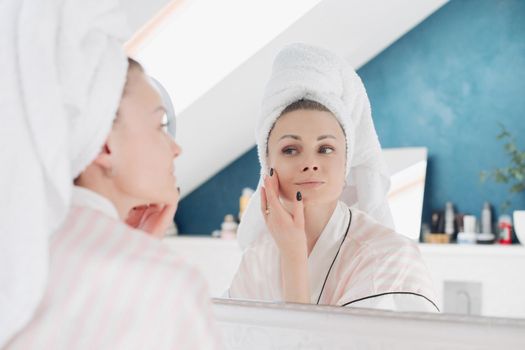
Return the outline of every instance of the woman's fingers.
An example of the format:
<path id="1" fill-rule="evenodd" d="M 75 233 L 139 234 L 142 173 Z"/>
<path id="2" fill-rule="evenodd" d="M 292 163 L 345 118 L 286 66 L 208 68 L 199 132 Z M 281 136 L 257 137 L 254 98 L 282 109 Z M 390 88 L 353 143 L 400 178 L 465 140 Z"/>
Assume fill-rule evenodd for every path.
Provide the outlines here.
<path id="1" fill-rule="evenodd" d="M 163 232 L 165 232 L 173 219 L 177 208 L 177 204 L 166 204 L 162 209 L 160 215 L 160 222 L 165 225 L 162 226 L 165 226 L 159 229 Z"/>
<path id="2" fill-rule="evenodd" d="M 281 203 L 279 199 L 281 194 L 280 192 L 280 188 L 279 177 L 278 173 L 273 167 L 270 172 L 271 176 L 267 177 L 268 181 L 268 187 L 271 189 L 272 193 L 272 197 L 271 199 L 268 200 L 277 201 L 280 207 L 282 207 Z M 284 206 L 283 209 L 284 211 Z"/>
<path id="3" fill-rule="evenodd" d="M 128 216 L 125 221 L 128 225 L 134 228 L 138 228 L 140 226 L 143 215 L 147 208 L 147 206 L 140 206 L 138 207 L 132 208 L 128 214 Z"/>
<path id="4" fill-rule="evenodd" d="M 163 236 L 169 224 L 173 217 L 172 212 L 173 208 L 169 205 L 150 205 L 144 213 L 142 220 L 142 224 L 140 228 L 147 233 L 159 238 Z"/>
<path id="5" fill-rule="evenodd" d="M 131 210 L 126 221 L 127 224 L 134 228 L 140 229 L 156 237 L 162 237 L 173 219 L 178 204 L 168 204 L 166 205 L 152 204 L 148 206 L 142 206 L 134 208 Z"/>
<path id="6" fill-rule="evenodd" d="M 304 231 L 304 208 L 301 194 L 297 195 L 292 201 L 290 208 L 286 207 L 280 200 L 279 180 L 277 172 L 274 169 L 271 176 L 264 176 L 264 189 L 261 189 L 261 209 L 263 212 L 264 219 L 269 230 L 281 252 L 282 256 L 296 257 L 305 253 L 306 245 L 306 237 Z"/>
<path id="7" fill-rule="evenodd" d="M 263 214 L 264 216 L 266 209 L 267 211 L 267 200 L 265 187 L 261 187 L 260 190 L 260 199 L 261 211 Z"/>
<path id="8" fill-rule="evenodd" d="M 280 189 L 279 176 L 277 172 L 273 167 L 270 172 L 271 175 L 269 179 L 273 189 L 274 190 L 276 194 L 278 194 L 280 193 Z"/>
<path id="9" fill-rule="evenodd" d="M 265 176 L 264 181 L 266 193 L 266 199 L 268 207 L 270 207 L 275 210 L 276 209 L 281 206 L 277 193 L 275 190 L 270 178 L 267 176 Z"/>
<path id="10" fill-rule="evenodd" d="M 296 199 L 294 203 L 293 210 L 293 218 L 294 222 L 297 227 L 304 228 L 304 205 L 301 192 L 297 192 L 296 195 Z"/>

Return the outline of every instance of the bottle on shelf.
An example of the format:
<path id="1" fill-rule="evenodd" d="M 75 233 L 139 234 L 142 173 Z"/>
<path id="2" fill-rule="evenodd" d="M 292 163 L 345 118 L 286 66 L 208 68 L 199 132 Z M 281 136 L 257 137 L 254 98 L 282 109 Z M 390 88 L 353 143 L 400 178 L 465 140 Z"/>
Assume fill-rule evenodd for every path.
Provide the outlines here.
<path id="1" fill-rule="evenodd" d="M 455 233 L 454 220 L 455 217 L 454 210 L 452 202 L 446 202 L 445 209 L 445 215 L 444 213 L 445 219 L 445 225 L 444 230 L 445 234 L 449 237 L 449 241 L 452 241 L 452 237 Z"/>
<path id="2" fill-rule="evenodd" d="M 494 243 L 495 239 L 495 235 L 493 234 L 492 219 L 492 213 L 491 206 L 489 202 L 485 202 L 481 214 L 481 229 L 477 236 L 477 243 L 482 244 L 490 244 Z"/>
<path id="3" fill-rule="evenodd" d="M 235 239 L 236 237 L 236 233 L 238 225 L 235 221 L 235 217 L 231 214 L 227 214 L 229 215 L 226 215 L 222 224 L 221 223 L 221 228 L 220 237 L 223 239 Z"/>
<path id="4" fill-rule="evenodd" d="M 503 244 L 507 245 L 512 243 L 512 220 L 510 216 L 511 215 L 504 214 L 500 216 L 498 222 L 499 233 L 498 242 L 499 244 Z"/>
<path id="5" fill-rule="evenodd" d="M 246 187 L 242 190 L 242 194 L 239 200 L 239 221 L 240 221 L 245 210 L 248 204 L 250 199 L 254 192 L 251 188 Z"/>

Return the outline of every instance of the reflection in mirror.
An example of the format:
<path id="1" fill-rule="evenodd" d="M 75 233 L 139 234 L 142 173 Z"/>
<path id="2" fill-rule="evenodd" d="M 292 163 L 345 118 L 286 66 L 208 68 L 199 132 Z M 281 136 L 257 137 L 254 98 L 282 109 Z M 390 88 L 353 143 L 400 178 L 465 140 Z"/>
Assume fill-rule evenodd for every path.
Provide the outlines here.
<path id="1" fill-rule="evenodd" d="M 389 202 L 392 208 L 393 218 L 396 225 L 403 225 L 407 229 L 400 232 L 408 232 L 411 238 L 416 238 L 421 220 L 421 210 L 423 202 L 426 156 L 426 148 L 397 148 L 395 149 L 384 149 L 383 153 L 385 160 L 392 175 L 392 183 L 389 195 Z M 194 263 L 206 277 L 209 283 L 211 295 L 215 297 L 224 297 L 234 275 L 238 268 L 242 254 L 236 241 L 221 240 L 199 237 L 180 236 L 174 239 L 166 240 L 176 251 Z M 405 205 L 409 201 L 408 211 L 399 210 L 399 206 Z M 436 300 L 439 308 L 440 300 Z M 407 212 L 413 214 L 407 216 Z"/>

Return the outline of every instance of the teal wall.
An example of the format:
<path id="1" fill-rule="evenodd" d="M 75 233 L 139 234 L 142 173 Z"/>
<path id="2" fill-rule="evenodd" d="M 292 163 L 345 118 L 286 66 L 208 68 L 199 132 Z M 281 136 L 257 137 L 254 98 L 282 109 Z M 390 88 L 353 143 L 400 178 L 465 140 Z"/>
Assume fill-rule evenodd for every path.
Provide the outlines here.
<path id="1" fill-rule="evenodd" d="M 491 182 L 480 184 L 479 171 L 507 165 L 508 158 L 503 151 L 502 143 L 495 139 L 499 131 L 498 122 L 502 123 L 514 133 L 521 149 L 525 148 L 525 27 L 525 0 L 453 0 L 443 7 L 389 47 L 358 71 L 364 82 L 370 98 L 377 131 L 383 147 L 422 146 L 428 147 L 429 153 L 423 220 L 428 222 L 431 210 L 442 208 L 447 200 L 454 202 L 458 210 L 478 215 L 485 200 L 494 203 L 496 210 L 507 197 L 507 187 Z M 240 193 L 244 186 L 256 187 L 259 171 L 256 151 L 252 149 L 182 200 L 176 218 L 180 232 L 206 234 L 219 227 L 225 213 L 237 213 Z M 525 193 L 514 197 L 512 208 L 525 208 Z"/>

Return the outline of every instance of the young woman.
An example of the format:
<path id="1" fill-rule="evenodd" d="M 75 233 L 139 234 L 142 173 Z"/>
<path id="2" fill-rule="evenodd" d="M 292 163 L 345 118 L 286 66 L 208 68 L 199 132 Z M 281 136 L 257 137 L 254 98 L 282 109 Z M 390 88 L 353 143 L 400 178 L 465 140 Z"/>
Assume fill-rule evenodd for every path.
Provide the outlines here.
<path id="1" fill-rule="evenodd" d="M 12 26 L 19 44 L 4 52 L 13 58 L 7 66 L 10 98 L 4 106 L 12 107 L 7 129 L 14 133 L 9 143 L 12 147 L 2 155 L 2 162 L 10 161 L 11 183 L 1 181 L 3 198 L 9 199 L 8 214 L 2 222 L 2 244 L 2 282 L 0 347 L 8 349 L 52 348 L 57 349 L 212 349 L 218 347 L 205 281 L 195 270 L 175 255 L 155 237 L 163 235 L 173 218 L 179 198 L 174 170 L 174 160 L 180 153 L 180 148 L 166 131 L 166 105 L 152 82 L 137 62 L 126 58 L 118 36 L 121 20 L 112 1 L 89 2 L 63 1 L 62 6 L 49 2 L 22 4 L 16 2 L 7 10 L 7 19 L 32 19 L 23 26 Z"/>
<path id="2" fill-rule="evenodd" d="M 360 79 L 344 60 L 326 50 L 301 44 L 296 44 L 283 49 L 276 58 L 263 102 L 263 113 L 257 129 L 257 143 L 262 172 L 262 184 L 252 199 L 239 229 L 239 241 L 246 247 L 241 264 L 229 290 L 230 297 L 264 300 L 365 307 L 411 311 L 437 311 L 432 284 L 416 244 L 393 230 L 386 195 L 389 183 L 371 116 L 368 99 Z"/>

